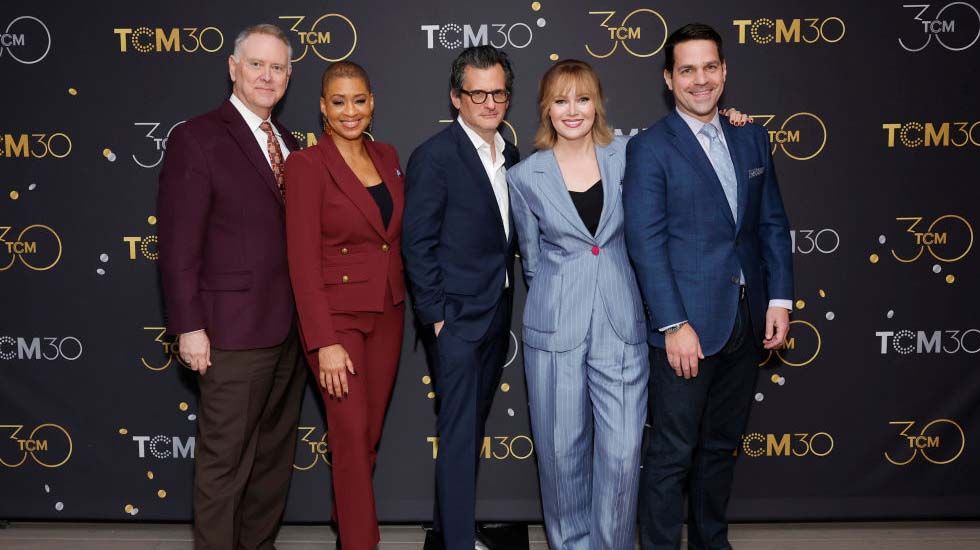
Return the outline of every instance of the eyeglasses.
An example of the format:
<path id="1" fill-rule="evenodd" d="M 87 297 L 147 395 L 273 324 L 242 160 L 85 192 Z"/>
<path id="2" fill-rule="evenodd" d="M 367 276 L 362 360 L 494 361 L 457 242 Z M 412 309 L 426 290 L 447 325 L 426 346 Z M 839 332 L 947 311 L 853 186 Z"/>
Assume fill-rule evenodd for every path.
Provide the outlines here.
<path id="1" fill-rule="evenodd" d="M 503 90 L 486 91 L 482 90 L 465 90 L 461 89 L 460 92 L 469 96 L 471 100 L 474 104 L 481 104 L 485 103 L 488 97 L 492 96 L 494 103 L 499 104 L 505 103 L 509 100 L 510 92 Z"/>

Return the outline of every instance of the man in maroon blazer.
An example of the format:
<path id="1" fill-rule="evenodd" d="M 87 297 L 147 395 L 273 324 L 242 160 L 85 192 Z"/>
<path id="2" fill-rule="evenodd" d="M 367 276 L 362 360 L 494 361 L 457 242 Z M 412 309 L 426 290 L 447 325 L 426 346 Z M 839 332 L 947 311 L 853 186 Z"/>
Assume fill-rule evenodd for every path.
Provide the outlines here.
<path id="1" fill-rule="evenodd" d="M 158 200 L 160 266 L 169 332 L 178 336 L 179 355 L 199 376 L 200 394 L 194 492 L 194 536 L 197 550 L 231 550 L 272 549 L 288 491 L 305 370 L 299 368 L 299 349 L 286 255 L 283 196 L 283 160 L 297 145 L 290 133 L 270 116 L 287 88 L 290 74 L 291 47 L 285 33 L 274 25 L 256 25 L 241 32 L 228 62 L 234 93 L 216 110 L 197 117 L 175 128 L 169 139 L 165 162 L 161 173 Z"/>

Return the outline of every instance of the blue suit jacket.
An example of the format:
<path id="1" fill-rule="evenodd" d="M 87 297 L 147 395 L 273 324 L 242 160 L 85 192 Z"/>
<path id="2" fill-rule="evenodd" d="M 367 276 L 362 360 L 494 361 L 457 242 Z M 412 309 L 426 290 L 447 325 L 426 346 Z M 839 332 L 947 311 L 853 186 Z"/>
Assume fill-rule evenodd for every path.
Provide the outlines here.
<path id="1" fill-rule="evenodd" d="M 483 337 L 503 296 L 506 277 L 510 276 L 511 283 L 516 242 L 512 219 L 507 221 L 511 226 L 507 237 L 491 185 L 475 148 L 457 120 L 418 147 L 409 158 L 406 174 L 406 195 L 402 234 L 402 250 L 414 298 L 413 305 L 421 321 L 426 324 L 446 320 L 446 328 L 464 340 L 477 341 Z M 503 154 L 508 168 L 519 161 L 519 151 L 506 141 Z"/>
<path id="2" fill-rule="evenodd" d="M 613 328 L 622 341 L 632 344 L 643 342 L 646 336 L 646 323 L 634 273 L 627 254 L 624 237 L 621 181 L 625 164 L 626 138 L 617 138 L 610 145 L 595 147 L 603 188 L 603 207 L 596 235 L 592 235 L 581 220 L 564 183 L 553 150 L 538 151 L 508 172 L 512 211 L 518 231 L 523 268 L 530 289 L 524 311 L 523 338 L 526 345 L 548 351 L 567 351 L 581 344 L 588 333 L 595 299 L 601 300 Z"/>
<path id="3" fill-rule="evenodd" d="M 719 179 L 691 129 L 675 111 L 632 139 L 627 148 L 627 166 L 623 184 L 627 243 L 650 317 L 648 342 L 653 346 L 664 347 L 664 336 L 658 329 L 687 319 L 698 334 L 705 355 L 717 354 L 731 335 L 738 306 L 739 269 L 743 270 L 753 329 L 759 342 L 763 338 L 765 313 L 770 299 L 793 299 L 793 276 L 790 231 L 774 171 L 767 132 L 760 126 L 734 127 L 722 116 L 721 123 L 737 176 L 738 202 L 738 224 L 734 220 Z"/>

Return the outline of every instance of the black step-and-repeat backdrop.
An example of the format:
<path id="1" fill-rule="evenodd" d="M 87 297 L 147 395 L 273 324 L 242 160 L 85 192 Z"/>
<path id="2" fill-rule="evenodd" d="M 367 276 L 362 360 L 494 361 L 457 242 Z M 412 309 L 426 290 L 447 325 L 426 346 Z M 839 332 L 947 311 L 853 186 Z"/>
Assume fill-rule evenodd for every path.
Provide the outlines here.
<path id="1" fill-rule="evenodd" d="M 159 2 L 8 2 L 0 17 L 0 297 L 0 518 L 189 520 L 197 403 L 194 376 L 180 365 L 171 338 L 164 334 L 156 261 L 155 189 L 168 134 L 181 120 L 216 107 L 229 93 L 226 59 L 239 29 L 257 22 L 276 22 L 292 36 L 294 72 L 280 117 L 307 146 L 317 140 L 319 77 L 329 62 L 347 58 L 363 64 L 372 76 L 377 106 L 373 136 L 396 146 L 404 163 L 415 145 L 448 123 L 448 63 L 464 46 L 488 43 L 508 51 L 516 70 L 516 92 L 503 134 L 528 155 L 536 124 L 537 79 L 556 59 L 579 58 L 592 63 L 602 77 L 615 132 L 631 136 L 668 112 L 661 73 L 666 32 L 692 20 L 712 24 L 723 34 L 729 71 L 725 104 L 743 110 L 768 129 L 793 230 L 797 293 L 790 341 L 761 365 L 751 422 L 741 449 L 731 515 L 742 520 L 977 517 L 980 485 L 977 461 L 980 439 L 980 318 L 975 226 L 980 216 L 980 76 L 980 4 L 975 0 L 906 5 L 900 0 L 870 2 L 569 0 L 466 2 L 443 0 L 400 4 L 382 0 Z M 389 522 L 430 519 L 434 455 L 433 390 L 420 346 L 410 328 L 375 476 L 380 516 Z M 514 337 L 484 444 L 479 507 L 483 519 L 540 519 L 533 439 L 530 434 L 519 343 Z M 287 521 L 326 521 L 330 510 L 330 455 L 318 397 L 311 391 L 305 395 Z M 513 334 L 518 334 L 524 292 L 518 292 Z"/>

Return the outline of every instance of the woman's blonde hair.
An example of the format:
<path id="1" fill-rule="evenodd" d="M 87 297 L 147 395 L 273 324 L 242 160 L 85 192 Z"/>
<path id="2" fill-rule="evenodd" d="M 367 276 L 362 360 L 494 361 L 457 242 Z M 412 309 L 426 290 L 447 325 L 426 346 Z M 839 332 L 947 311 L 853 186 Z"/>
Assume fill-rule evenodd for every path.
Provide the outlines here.
<path id="1" fill-rule="evenodd" d="M 600 145 L 608 145 L 613 139 L 613 132 L 608 128 L 601 84 L 597 75 L 589 64 L 578 60 L 571 59 L 558 62 L 545 73 L 540 83 L 538 99 L 540 123 L 536 133 L 534 142 L 537 149 L 551 149 L 557 141 L 557 133 L 550 119 L 549 112 L 555 98 L 566 93 L 574 86 L 578 94 L 587 95 L 592 99 L 595 109 L 595 118 L 591 133 L 593 141 Z"/>

